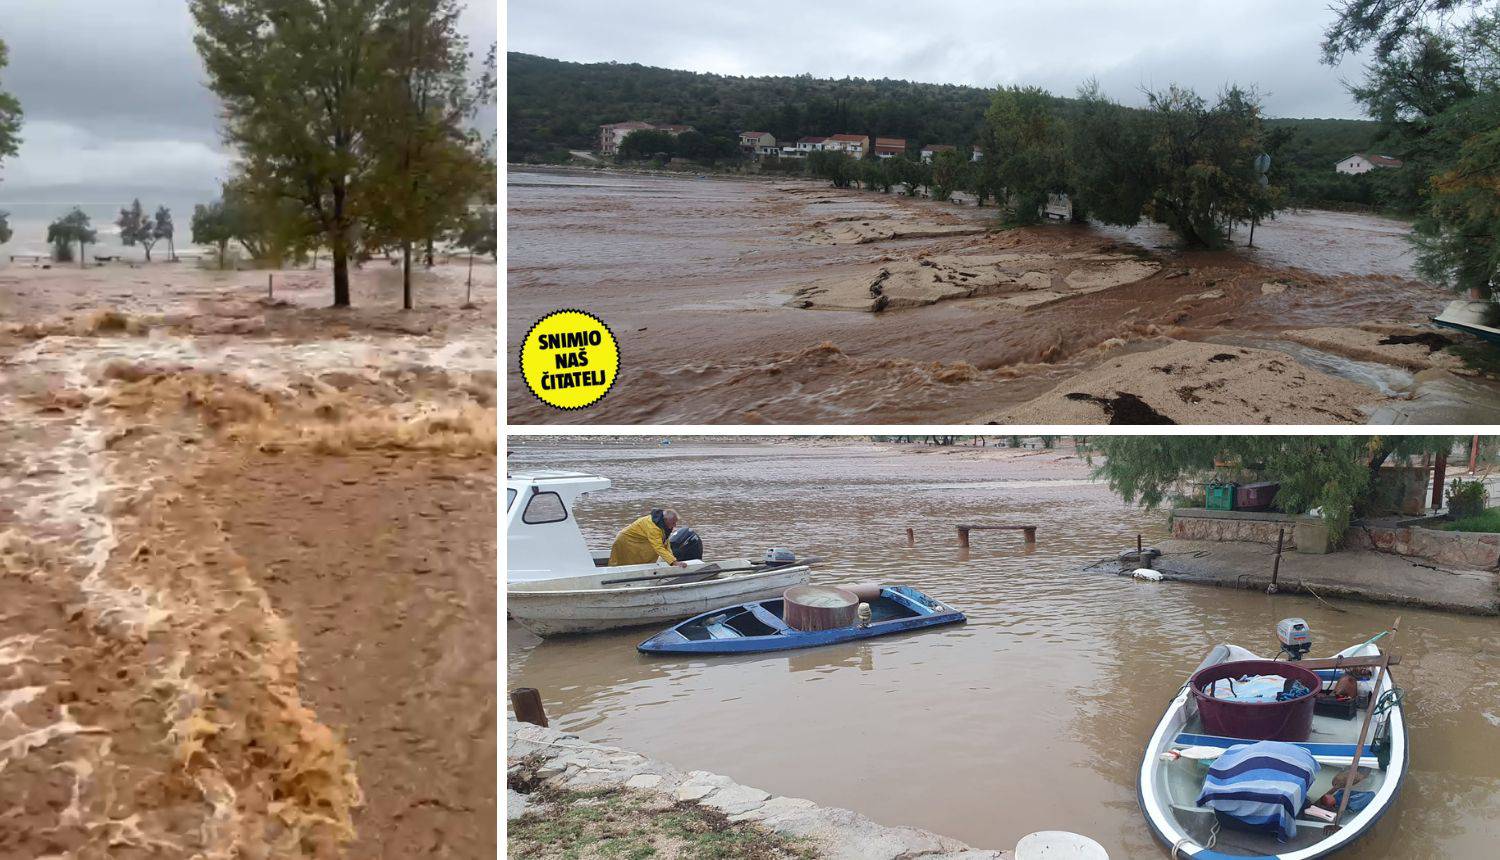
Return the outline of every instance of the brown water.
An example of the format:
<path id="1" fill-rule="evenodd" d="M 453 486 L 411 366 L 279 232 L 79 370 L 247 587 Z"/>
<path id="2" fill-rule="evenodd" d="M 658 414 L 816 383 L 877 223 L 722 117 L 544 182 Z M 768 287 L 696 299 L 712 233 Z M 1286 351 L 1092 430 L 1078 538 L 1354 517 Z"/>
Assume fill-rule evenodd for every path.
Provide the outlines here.
<path id="1" fill-rule="evenodd" d="M 605 399 L 585 412 L 561 413 L 536 401 L 513 373 L 508 377 L 510 418 L 518 423 L 961 423 L 1030 400 L 1119 350 L 1166 337 L 1200 341 L 1231 337 L 1259 346 L 1289 328 L 1356 325 L 1373 320 L 1426 321 L 1452 297 L 1414 278 L 1404 223 L 1362 214 L 1287 211 L 1256 230 L 1256 248 L 1213 252 L 1180 250 L 1168 232 L 1151 225 L 1125 230 L 1055 225 L 976 236 L 838 245 L 812 244 L 801 237 L 819 221 L 856 215 L 941 223 L 990 223 L 996 211 L 858 191 L 836 192 L 815 182 L 735 180 L 575 171 L 520 170 L 508 174 L 508 354 L 537 318 L 560 307 L 580 307 L 600 315 L 622 340 L 620 381 Z M 1160 274 L 1133 284 L 1023 312 L 979 298 L 879 314 L 786 308 L 790 290 L 830 276 L 869 271 L 887 260 L 932 252 L 1090 253 L 1124 244 L 1141 248 L 1163 263 Z M 1372 405 L 1384 393 L 1412 399 L 1388 420 L 1429 421 L 1483 418 L 1462 410 L 1468 394 L 1405 376 L 1393 386 L 1372 387 Z M 1302 349 L 1293 358 L 1334 375 L 1368 384 L 1368 369 L 1337 356 Z M 1271 280 L 1293 284 L 1285 292 L 1266 294 L 1260 287 Z M 1500 402 L 1494 386 L 1481 387 L 1484 402 Z"/>
<path id="2" fill-rule="evenodd" d="M 670 504 L 702 535 L 709 555 L 757 554 L 773 544 L 829 558 L 814 571 L 814 582 L 901 581 L 918 585 L 968 613 L 966 626 L 777 655 L 669 659 L 644 657 L 633 649 L 652 629 L 542 642 L 512 623 L 508 627 L 508 683 L 540 688 L 554 726 L 694 769 L 726 773 L 744 784 L 858 811 L 886 824 L 916 825 L 987 848 L 1010 848 L 1026 832 L 1059 827 L 1091 835 L 1118 858 L 1161 856 L 1137 810 L 1136 773 L 1142 748 L 1164 709 L 1208 647 L 1223 641 L 1270 652 L 1277 619 L 1296 615 L 1312 623 L 1318 655 L 1361 641 L 1400 617 L 1398 682 L 1407 689 L 1413 764 L 1398 807 L 1347 856 L 1352 857 L 1491 857 L 1500 827 L 1500 641 L 1495 620 L 1337 601 L 1338 613 L 1313 599 L 1184 585 L 1139 583 L 1082 568 L 1127 547 L 1141 531 L 1148 542 L 1165 536 L 1164 517 L 1128 507 L 1087 477 L 1088 467 L 1066 454 L 937 449 L 898 451 L 862 444 L 710 444 L 681 439 L 664 448 L 652 440 L 585 446 L 512 438 L 510 469 L 555 467 L 597 471 L 616 485 L 580 506 L 579 519 L 592 545 L 606 546 L 614 531 L 649 507 Z M 1034 523 L 1040 527 L 1036 550 L 1028 553 L 1011 532 L 976 533 L 968 554 L 956 547 L 954 523 Z M 906 526 L 918 528 L 917 547 L 905 547 Z"/>

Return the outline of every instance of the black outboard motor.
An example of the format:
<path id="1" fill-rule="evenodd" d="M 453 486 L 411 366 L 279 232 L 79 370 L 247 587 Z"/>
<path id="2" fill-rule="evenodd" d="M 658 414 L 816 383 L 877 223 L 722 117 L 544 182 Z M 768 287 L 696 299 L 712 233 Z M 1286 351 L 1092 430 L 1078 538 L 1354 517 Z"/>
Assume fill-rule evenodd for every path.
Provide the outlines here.
<path id="1" fill-rule="evenodd" d="M 699 560 L 703 559 L 703 547 L 701 539 L 695 531 L 689 527 L 683 526 L 674 529 L 669 538 L 669 547 L 673 555 L 678 561 Z"/>

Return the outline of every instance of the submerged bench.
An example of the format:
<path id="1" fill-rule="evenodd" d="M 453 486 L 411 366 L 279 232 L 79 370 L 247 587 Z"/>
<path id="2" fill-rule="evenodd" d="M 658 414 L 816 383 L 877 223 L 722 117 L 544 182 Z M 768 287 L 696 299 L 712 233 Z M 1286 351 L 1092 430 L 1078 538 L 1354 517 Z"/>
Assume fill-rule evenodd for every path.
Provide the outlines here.
<path id="1" fill-rule="evenodd" d="M 1036 544 L 1036 532 L 1038 527 L 1034 525 L 958 525 L 957 527 L 960 547 L 970 547 L 970 530 L 1000 530 L 1023 531 L 1025 544 Z"/>

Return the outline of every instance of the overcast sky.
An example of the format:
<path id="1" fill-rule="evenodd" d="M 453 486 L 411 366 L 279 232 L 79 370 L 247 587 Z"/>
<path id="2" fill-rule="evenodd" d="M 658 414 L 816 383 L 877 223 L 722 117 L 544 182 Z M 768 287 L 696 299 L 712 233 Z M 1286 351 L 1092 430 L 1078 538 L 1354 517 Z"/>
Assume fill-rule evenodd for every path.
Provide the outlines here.
<path id="1" fill-rule="evenodd" d="M 0 0 L 0 37 L 8 46 L 10 64 L 0 71 L 0 87 L 19 98 L 24 114 L 20 153 L 0 163 L 0 202 L 91 202 L 140 195 L 149 207 L 151 199 L 205 201 L 229 173 L 232 157 L 220 144 L 215 96 L 204 87 L 205 74 L 191 39 L 195 30 L 185 0 Z M 461 25 L 479 58 L 496 39 L 497 0 L 469 0 Z"/>
<path id="2" fill-rule="evenodd" d="M 604 2 L 577 0 L 512 0 L 508 5 L 508 49 L 572 61 L 617 61 L 722 74 L 889 78 L 990 87 L 1011 84 L 1038 85 L 1058 95 L 1072 95 L 1081 81 L 1094 75 L 1115 99 L 1138 105 L 1141 87 L 1158 88 L 1177 81 L 1210 96 L 1228 82 L 1259 86 L 1271 116 L 1356 118 L 1362 116 L 1340 81 L 1361 77 L 1358 60 L 1333 69 L 1319 64 L 1321 32 L 1332 19 L 1325 0 L 1259 0 L 1253 4 L 1188 0 L 971 0 L 967 2 L 887 2 L 819 0 L 770 4 L 644 0 Z"/>

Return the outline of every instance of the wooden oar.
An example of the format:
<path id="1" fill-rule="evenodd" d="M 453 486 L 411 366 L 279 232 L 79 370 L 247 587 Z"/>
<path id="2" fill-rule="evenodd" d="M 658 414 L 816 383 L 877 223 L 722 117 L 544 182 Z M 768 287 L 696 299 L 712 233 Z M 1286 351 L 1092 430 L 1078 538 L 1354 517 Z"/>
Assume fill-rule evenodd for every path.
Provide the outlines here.
<path id="1" fill-rule="evenodd" d="M 1352 793 L 1356 775 L 1372 720 L 1381 696 L 1380 688 L 1391 660 L 1391 655 L 1383 654 L 1378 665 L 1367 713 L 1362 725 L 1355 752 L 1345 776 L 1340 802 L 1332 826 L 1338 828 Z M 1399 626 L 1399 616 L 1390 628 L 1370 640 L 1366 644 L 1373 642 L 1388 633 L 1394 632 Z"/>
<path id="2" fill-rule="evenodd" d="M 790 562 L 770 563 L 736 559 L 728 562 L 714 563 L 684 570 L 675 568 L 648 575 L 605 580 L 600 585 L 610 585 L 659 580 L 665 582 L 691 582 L 725 573 L 745 572 L 806 565 L 822 561 L 822 557 L 811 557 Z"/>

